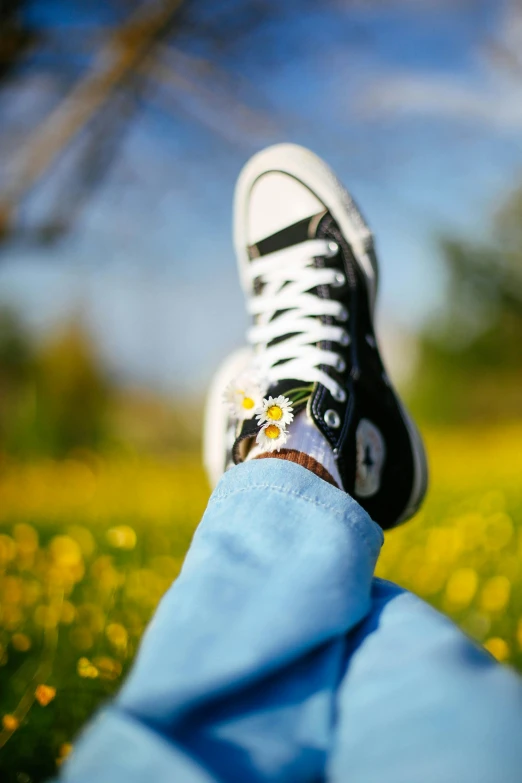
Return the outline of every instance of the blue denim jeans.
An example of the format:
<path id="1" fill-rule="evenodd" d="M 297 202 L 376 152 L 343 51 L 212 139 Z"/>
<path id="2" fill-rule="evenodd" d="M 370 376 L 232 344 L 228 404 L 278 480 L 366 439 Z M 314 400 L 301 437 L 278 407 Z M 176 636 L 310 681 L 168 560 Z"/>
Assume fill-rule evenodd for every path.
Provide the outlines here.
<path id="1" fill-rule="evenodd" d="M 198 527 L 180 575 L 164 597 L 144 637 L 135 665 L 118 698 L 92 721 L 62 771 L 62 779 L 74 783 L 202 783 L 213 781 L 381 783 L 517 783 L 522 780 L 522 686 L 518 677 L 461 633 L 451 622 L 410 593 L 372 576 L 384 537 L 380 529 L 354 500 L 296 464 L 276 459 L 262 459 L 237 466 L 223 476 Z"/>

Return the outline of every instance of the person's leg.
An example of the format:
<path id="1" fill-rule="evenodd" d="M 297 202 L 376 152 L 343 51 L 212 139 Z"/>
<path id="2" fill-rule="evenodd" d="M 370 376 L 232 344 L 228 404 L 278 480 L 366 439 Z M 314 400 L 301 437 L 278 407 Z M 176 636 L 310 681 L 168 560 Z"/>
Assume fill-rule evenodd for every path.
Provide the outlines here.
<path id="1" fill-rule="evenodd" d="M 62 772 L 70 783 L 140 783 L 150 778 L 160 781 L 315 781 L 322 778 L 331 746 L 335 697 L 344 663 L 346 634 L 360 622 L 369 610 L 372 577 L 383 534 L 362 508 L 345 493 L 294 463 L 273 459 L 250 461 L 225 474 L 213 495 L 189 551 L 180 576 L 163 599 L 143 641 L 134 669 L 116 702 L 92 724 Z"/>
<path id="2" fill-rule="evenodd" d="M 338 695 L 336 740 L 329 764 L 329 780 L 333 783 L 352 781 L 360 783 L 514 783 L 522 780 L 522 681 L 513 671 L 499 664 L 483 649 L 471 641 L 447 618 L 410 593 L 384 580 L 375 579 L 372 589 L 372 610 L 360 627 L 348 637 L 347 666 Z"/>
<path id="3" fill-rule="evenodd" d="M 426 489 L 427 472 L 421 439 L 390 383 L 382 362 L 373 325 L 378 266 L 368 229 L 351 198 L 323 163 L 308 151 L 285 144 L 257 154 L 240 176 L 236 197 L 235 240 L 243 289 L 255 323 L 248 336 L 255 363 L 269 383 L 262 417 L 244 419 L 232 451 L 234 461 L 273 454 L 263 429 L 278 448 L 278 427 L 287 396 L 296 415 L 280 438 L 280 458 L 297 460 L 317 472 L 312 456 L 338 485 L 358 501 L 383 529 L 405 521 L 421 504 Z M 412 596 L 383 597 L 376 586 L 371 616 L 354 639 L 348 637 L 347 672 L 340 690 L 338 751 L 331 767 L 336 781 L 426 781 L 428 769 L 435 781 L 492 780 L 495 766 L 503 775 L 495 780 L 511 780 L 514 772 L 514 738 L 521 728 L 520 683 L 471 644 L 452 624 Z M 312 382 L 313 387 L 304 412 L 302 392 Z M 277 413 L 276 421 L 266 422 L 272 409 Z M 473 761 L 473 746 L 482 744 Z M 453 732 L 454 747 L 447 741 Z"/>

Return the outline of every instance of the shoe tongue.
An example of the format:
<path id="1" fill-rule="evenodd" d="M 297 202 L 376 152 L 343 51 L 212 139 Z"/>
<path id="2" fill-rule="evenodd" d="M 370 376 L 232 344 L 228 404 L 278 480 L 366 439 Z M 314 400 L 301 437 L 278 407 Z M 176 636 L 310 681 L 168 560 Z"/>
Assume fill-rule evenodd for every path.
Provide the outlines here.
<path id="1" fill-rule="evenodd" d="M 306 241 L 316 237 L 317 227 L 323 216 L 328 213 L 324 212 L 308 217 L 296 223 L 281 230 L 249 247 L 249 254 L 250 258 L 261 257 L 277 251 Z"/>
<path id="2" fill-rule="evenodd" d="M 292 379 L 286 379 L 277 381 L 270 386 L 267 391 L 265 397 L 276 397 L 280 395 L 287 396 L 289 392 L 303 386 L 303 381 Z"/>
<path id="3" fill-rule="evenodd" d="M 306 218 L 264 239 L 249 247 L 249 255 L 252 260 L 317 237 L 319 227 L 323 228 L 331 218 L 330 214 L 325 210 L 315 215 Z M 244 441 L 256 437 L 259 428 L 258 421 L 254 418 L 242 422 L 233 449 L 235 461 L 240 461 L 240 444 Z M 276 397 L 280 395 L 287 396 L 289 392 L 303 386 L 303 380 L 289 378 L 277 381 L 267 389 L 265 397 Z M 294 410 L 300 410 L 304 405 L 303 401 L 294 406 Z M 279 342 L 286 339 L 289 335 L 284 335 L 271 343 Z M 276 312 L 275 317 L 280 314 Z"/>
<path id="4" fill-rule="evenodd" d="M 324 232 L 331 222 L 331 214 L 326 210 L 306 218 L 262 240 L 249 248 L 249 254 L 251 258 L 260 257 L 306 241 L 318 237 L 321 230 L 321 236 L 325 236 Z M 278 381 L 271 385 L 266 392 L 266 397 L 270 396 L 275 397 L 282 395 L 287 396 L 288 392 L 303 386 L 303 380 L 289 378 Z M 289 335 L 283 335 L 271 341 L 269 345 L 277 344 L 287 339 Z M 276 312 L 273 317 L 276 318 L 282 313 Z M 303 404 L 295 406 L 298 410 Z"/>

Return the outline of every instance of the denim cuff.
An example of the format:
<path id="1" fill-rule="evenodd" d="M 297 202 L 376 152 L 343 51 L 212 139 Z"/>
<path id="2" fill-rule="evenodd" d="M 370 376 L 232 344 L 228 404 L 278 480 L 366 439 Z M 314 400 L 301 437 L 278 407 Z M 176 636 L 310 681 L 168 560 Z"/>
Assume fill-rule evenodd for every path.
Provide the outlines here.
<path id="1" fill-rule="evenodd" d="M 344 491 L 328 483 L 310 471 L 293 462 L 279 459 L 269 459 L 257 460 L 253 459 L 237 465 L 230 469 L 222 476 L 209 501 L 209 507 L 215 502 L 242 493 L 258 494 L 263 491 L 282 494 L 290 498 L 306 502 L 319 511 L 326 512 L 340 518 L 353 529 L 356 529 L 369 548 L 372 555 L 377 558 L 384 541 L 384 535 L 382 529 L 354 499 Z"/>

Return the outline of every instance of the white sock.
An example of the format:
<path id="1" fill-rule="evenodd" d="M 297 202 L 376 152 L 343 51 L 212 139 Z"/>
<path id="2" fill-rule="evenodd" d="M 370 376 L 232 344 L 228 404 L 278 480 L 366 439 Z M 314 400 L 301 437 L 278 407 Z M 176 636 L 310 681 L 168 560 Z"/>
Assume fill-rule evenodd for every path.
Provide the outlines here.
<path id="1" fill-rule="evenodd" d="M 333 452 L 327 440 L 308 417 L 307 410 L 299 412 L 288 428 L 289 437 L 283 448 L 290 449 L 304 453 L 312 457 L 323 466 L 336 482 L 338 486 L 342 488 L 342 482 Z M 263 448 L 255 443 L 246 456 L 246 460 L 254 459 L 263 453 Z"/>

